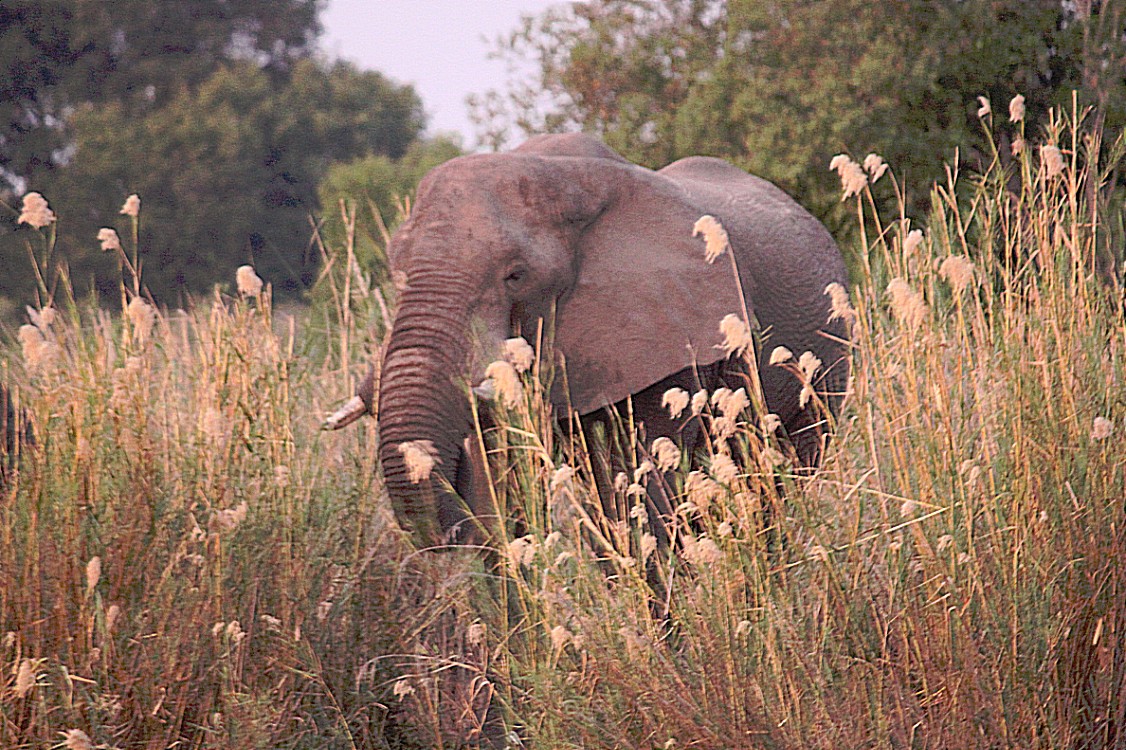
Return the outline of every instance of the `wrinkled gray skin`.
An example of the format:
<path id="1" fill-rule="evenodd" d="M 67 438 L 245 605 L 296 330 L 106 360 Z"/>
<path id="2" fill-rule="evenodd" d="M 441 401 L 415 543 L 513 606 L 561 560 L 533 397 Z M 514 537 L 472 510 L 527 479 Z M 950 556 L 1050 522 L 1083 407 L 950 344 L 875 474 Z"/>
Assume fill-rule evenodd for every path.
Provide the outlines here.
<path id="1" fill-rule="evenodd" d="M 382 364 L 378 397 L 381 466 L 399 522 L 426 545 L 466 537 L 457 527 L 466 517 L 463 507 L 482 515 L 479 460 L 466 451 L 472 423 L 465 387 L 481 383 L 486 365 L 501 355 L 504 340 L 522 331 L 533 342 L 542 320 L 554 325 L 556 354 L 565 366 L 566 379 L 557 376 L 552 398 L 559 414 L 575 408 L 588 426 L 605 417 L 606 408 L 631 396 L 648 441 L 665 434 L 692 445 L 699 437 L 698 420 L 671 420 L 659 405 L 663 392 L 674 384 L 688 389 L 744 386 L 738 362 L 724 360 L 718 321 L 742 309 L 729 257 L 705 264 L 703 239 L 691 236 L 694 224 L 704 213 L 717 217 L 729 234 L 748 308 L 766 332 L 765 353 L 782 344 L 797 354 L 810 350 L 824 362 L 815 386 L 836 414 L 848 379 L 847 331 L 842 321 L 829 322 L 828 283 L 847 283 L 839 251 L 823 226 L 774 186 L 715 158 L 686 158 L 655 172 L 630 163 L 590 136 L 573 134 L 536 137 L 510 153 L 466 156 L 437 167 L 421 182 L 411 217 L 395 235 L 388 250 L 392 270 L 405 284 Z M 800 384 L 790 372 L 763 364 L 761 377 L 769 409 L 779 415 L 805 465 L 816 466 L 823 446 L 822 418 L 799 407 Z M 436 469 L 467 501 L 442 491 L 438 477 L 412 485 L 398 449 L 401 442 L 431 440 L 441 460 Z M 370 374 L 358 394 L 373 412 L 374 385 Z"/>

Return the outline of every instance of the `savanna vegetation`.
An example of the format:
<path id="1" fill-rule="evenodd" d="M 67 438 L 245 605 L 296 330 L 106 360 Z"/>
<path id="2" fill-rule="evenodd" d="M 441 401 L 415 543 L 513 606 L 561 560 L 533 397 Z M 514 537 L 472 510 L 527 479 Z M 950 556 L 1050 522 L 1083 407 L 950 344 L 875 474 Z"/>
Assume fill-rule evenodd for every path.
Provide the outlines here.
<path id="1" fill-rule="evenodd" d="M 120 316 L 63 296 L 34 315 L 4 356 L 4 373 L 35 432 L 2 489 L 0 558 L 0 743 L 7 747 L 455 747 L 498 722 L 541 747 L 1035 747 L 1120 746 L 1126 684 L 1123 529 L 1126 339 L 1121 291 L 1099 273 L 1098 258 L 1122 239 L 1106 178 L 1123 151 L 1090 131 L 1091 113 L 1076 108 L 1038 135 L 983 112 L 984 136 L 1026 139 L 1009 167 L 996 158 L 982 173 L 965 173 L 955 162 L 933 192 L 929 217 L 907 216 L 895 175 L 876 161 L 834 160 L 856 217 L 862 273 L 836 312 L 854 321 L 855 375 L 836 438 L 820 473 L 808 482 L 790 477 L 791 460 L 755 407 L 727 416 L 716 398 L 700 418 L 734 417 L 751 460 L 740 470 L 717 448 L 707 472 L 690 473 L 664 451 L 679 496 L 676 550 L 655 547 L 642 512 L 617 525 L 600 515 L 584 451 L 554 430 L 533 370 L 525 375 L 523 397 L 491 433 L 497 497 L 514 521 L 493 552 L 418 552 L 397 530 L 380 498 L 371 421 L 349 433 L 322 433 L 321 415 L 351 390 L 350 375 L 385 329 L 383 305 L 367 270 L 325 275 L 321 305 L 299 322 L 274 312 L 269 285 L 244 268 L 233 296 L 218 294 L 187 313 L 157 310 L 124 286 Z M 333 268 L 355 269 L 348 240 L 324 249 Z M 639 503 L 637 477 L 624 476 L 617 499 L 627 508 Z M 645 563 L 657 570 L 666 599 L 655 609 Z M 47 225 L 32 239 L 42 255 L 53 237 Z"/>
<path id="2" fill-rule="evenodd" d="M 792 476 L 793 458 L 754 404 L 710 393 L 699 418 L 736 425 L 746 464 L 731 463 L 717 440 L 703 471 L 690 472 L 683 457 L 640 444 L 615 498 L 628 510 L 638 505 L 648 453 L 664 454 L 678 505 L 674 549 L 655 546 L 641 511 L 613 524 L 600 513 L 585 446 L 571 442 L 546 409 L 536 366 L 523 375 L 521 398 L 482 439 L 492 447 L 495 496 L 513 522 L 487 550 L 417 551 L 396 527 L 380 488 L 372 418 L 341 434 L 319 429 L 381 346 L 395 302 L 381 253 L 422 172 L 458 152 L 457 143 L 423 137 L 419 100 L 409 88 L 315 55 L 316 2 L 192 4 L 214 11 L 183 17 L 183 3 L 152 3 L 147 15 L 111 3 L 15 2 L 0 6 L 0 177 L 4 178 L 0 317 L 22 321 L 0 331 L 0 381 L 13 397 L 12 424 L 1 401 L 0 476 L 0 748 L 453 748 L 488 735 L 550 748 L 1097 748 L 1126 746 L 1126 574 L 1123 506 L 1126 501 L 1126 314 L 1123 293 L 1121 5 L 1114 2 L 716 2 L 595 0 L 532 19 L 501 50 L 539 63 L 531 85 L 478 100 L 487 140 L 580 125 L 652 166 L 689 153 L 719 154 L 784 185 L 835 229 L 854 276 L 836 311 L 853 322 L 853 383 L 825 463 L 812 480 Z M 794 352 L 777 364 L 804 378 L 815 364 Z"/>

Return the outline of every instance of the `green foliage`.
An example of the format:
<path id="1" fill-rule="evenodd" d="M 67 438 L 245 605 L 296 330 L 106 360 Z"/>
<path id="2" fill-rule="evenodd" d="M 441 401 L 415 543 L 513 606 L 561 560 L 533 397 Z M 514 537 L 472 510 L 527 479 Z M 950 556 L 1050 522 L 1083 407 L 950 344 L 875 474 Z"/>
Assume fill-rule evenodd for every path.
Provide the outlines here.
<path id="1" fill-rule="evenodd" d="M 295 61 L 311 55 L 319 29 L 317 0 L 155 0 L 128 3 L 84 2 L 76 0 L 6 0 L 0 9 L 0 184 L 32 180 L 66 162 L 65 149 L 72 138 L 67 112 L 85 103 L 117 102 L 135 117 L 162 107 L 184 87 L 198 87 L 219 68 L 238 61 L 251 62 L 275 75 L 283 75 Z"/>
<path id="2" fill-rule="evenodd" d="M 267 70 L 248 62 L 220 68 L 197 88 L 183 88 L 164 106 L 138 117 L 121 101 L 81 108 L 70 120 L 75 140 L 69 163 L 35 185 L 69 221 L 60 226 L 57 249 L 70 263 L 72 275 L 81 290 L 92 280 L 104 295 L 112 295 L 118 284 L 113 259 L 102 255 L 94 239 L 100 226 L 115 226 L 124 196 L 137 192 L 144 202 L 140 238 L 143 281 L 156 298 L 173 304 L 184 293 L 205 292 L 217 279 L 230 279 L 236 266 L 249 262 L 283 295 L 294 296 L 312 283 L 318 258 L 310 249 L 311 217 L 318 209 L 316 187 L 330 163 L 367 154 L 401 156 L 422 129 L 421 104 L 411 88 L 393 84 L 376 72 L 361 72 L 345 62 L 329 66 L 306 59 L 295 64 L 284 85 L 278 85 Z M 5 258 L 26 257 L 18 232 L 0 246 Z M 9 294 L 21 289 L 15 277 L 2 283 Z"/>
<path id="3" fill-rule="evenodd" d="M 316 190 L 323 213 L 322 237 L 331 246 L 343 246 L 349 231 L 350 217 L 354 217 L 355 253 L 363 268 L 374 269 L 377 283 L 382 284 L 390 281 L 383 252 L 388 236 L 405 216 L 411 196 L 424 175 L 438 165 L 462 154 L 459 144 L 446 137 L 414 142 L 400 158 L 374 154 L 332 165 Z"/>
<path id="4" fill-rule="evenodd" d="M 1044 126 L 1048 106 L 1069 103 L 1071 88 L 1081 89 L 1081 101 L 1114 103 L 1101 109 L 1110 128 L 1126 126 L 1123 91 L 1126 69 L 1126 41 L 1114 34 L 1121 19 L 1120 3 L 1072 4 L 1051 0 L 969 0 L 965 2 L 828 0 L 760 3 L 756 0 L 593 0 L 532 18 L 500 45 L 501 56 L 530 58 L 540 64 L 533 79 L 503 95 L 495 92 L 477 101 L 477 118 L 486 128 L 486 140 L 497 147 L 517 130 L 527 133 L 579 128 L 599 134 L 628 158 L 656 168 L 693 153 L 720 156 L 779 184 L 837 231 L 852 231 L 853 224 L 839 204 L 836 180 L 826 167 L 834 154 L 856 149 L 858 158 L 873 150 L 897 166 L 914 208 L 925 209 L 931 183 L 943 177 L 943 159 L 957 147 L 977 164 L 987 163 L 992 154 L 977 121 L 978 95 L 989 97 L 999 118 L 1015 94 L 1025 95 L 1031 127 Z"/>

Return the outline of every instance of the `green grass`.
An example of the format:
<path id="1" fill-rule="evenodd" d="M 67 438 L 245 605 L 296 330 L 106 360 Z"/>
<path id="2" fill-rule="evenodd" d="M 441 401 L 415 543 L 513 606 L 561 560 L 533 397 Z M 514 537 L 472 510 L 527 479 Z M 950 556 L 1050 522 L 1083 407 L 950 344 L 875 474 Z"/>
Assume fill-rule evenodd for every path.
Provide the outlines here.
<path id="1" fill-rule="evenodd" d="M 599 514 L 585 450 L 551 429 L 542 391 L 526 376 L 524 398 L 493 437 L 496 498 L 520 524 L 519 535 L 499 538 L 494 552 L 416 553 L 396 529 L 378 485 L 373 419 L 344 433 L 320 433 L 322 415 L 351 393 L 369 331 L 387 330 L 378 295 L 355 280 L 349 248 L 332 248 L 319 304 L 295 321 L 271 309 L 269 297 L 200 299 L 189 313 L 162 311 L 150 336 L 137 336 L 132 322 L 59 297 L 45 360 L 33 368 L 11 335 L 0 368 L 34 423 L 38 440 L 21 455 L 19 474 L 0 492 L 0 747 L 50 747 L 75 728 L 105 747 L 455 747 L 478 731 L 488 709 L 543 748 L 1105 747 L 1126 744 L 1126 628 L 1124 504 L 1126 500 L 1126 333 L 1121 282 L 1121 195 L 1112 188 L 1121 153 L 1074 112 L 1037 139 L 1062 148 L 1064 171 L 1051 177 L 1031 143 L 1017 159 L 995 159 L 981 174 L 951 166 L 949 182 L 935 187 L 932 214 L 908 223 L 890 173 L 852 199 L 865 239 L 856 248 L 854 379 L 835 440 L 817 477 L 794 482 L 770 461 L 752 460 L 750 474 L 711 489 L 677 471 L 671 484 L 686 496 L 675 527 L 685 553 L 649 552 L 670 613 L 657 617 L 642 556 L 645 518 L 614 524 Z M 962 289 L 944 261 L 954 255 L 973 263 L 973 277 Z M 756 456 L 765 441 L 752 414 L 739 429 Z M 774 507 L 774 549 L 760 526 L 762 506 Z M 906 241 L 911 228 L 925 228 L 922 244 Z M 783 500 L 775 492 L 776 469 L 788 487 Z"/>

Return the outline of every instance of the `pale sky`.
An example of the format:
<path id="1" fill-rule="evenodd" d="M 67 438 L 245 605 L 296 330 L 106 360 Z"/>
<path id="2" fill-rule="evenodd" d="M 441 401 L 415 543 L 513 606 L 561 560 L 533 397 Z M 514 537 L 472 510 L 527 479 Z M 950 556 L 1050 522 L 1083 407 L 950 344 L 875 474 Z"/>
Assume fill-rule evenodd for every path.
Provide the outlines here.
<path id="1" fill-rule="evenodd" d="M 451 131 L 461 133 L 464 147 L 473 148 L 477 134 L 469 118 L 465 98 L 469 93 L 483 93 L 490 89 L 504 90 L 507 74 L 505 62 L 486 58 L 495 47 L 492 40 L 517 28 L 523 15 L 538 15 L 561 0 L 329 0 L 321 16 L 324 29 L 320 47 L 331 56 L 347 59 L 366 69 L 376 70 L 401 83 L 411 83 L 421 98 L 428 117 L 428 132 Z"/>

